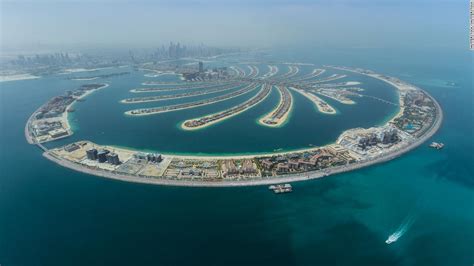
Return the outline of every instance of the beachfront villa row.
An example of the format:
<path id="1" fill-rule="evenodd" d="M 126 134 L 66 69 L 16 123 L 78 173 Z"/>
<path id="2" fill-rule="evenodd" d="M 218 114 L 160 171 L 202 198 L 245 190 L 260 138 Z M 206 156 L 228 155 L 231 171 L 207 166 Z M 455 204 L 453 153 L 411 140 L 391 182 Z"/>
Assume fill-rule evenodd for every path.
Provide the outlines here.
<path id="1" fill-rule="evenodd" d="M 206 125 L 207 124 L 230 116 L 237 113 L 245 110 L 260 102 L 262 100 L 268 95 L 272 87 L 271 85 L 265 84 L 264 85 L 257 95 L 245 102 L 231 108 L 218 113 L 203 117 L 186 121 L 184 123 L 185 128 L 194 128 Z"/>
<path id="2" fill-rule="evenodd" d="M 357 158 L 352 156 L 350 152 L 336 145 L 307 152 L 299 152 L 267 157 L 235 159 L 209 159 L 196 157 L 183 159 L 178 156 L 145 153 L 105 146 L 101 146 L 87 141 L 80 141 L 60 148 L 52 149 L 47 153 L 57 158 L 79 165 L 88 169 L 128 175 L 143 178 L 202 178 L 206 179 L 213 178 L 251 178 L 309 171 L 355 162 Z"/>
<path id="3" fill-rule="evenodd" d="M 436 117 L 437 108 L 433 100 L 422 91 L 418 90 L 410 90 L 405 93 L 403 99 L 403 111 L 400 116 L 393 119 L 391 123 L 401 130 L 402 130 L 414 136 L 421 136 L 425 131 L 429 129 L 430 125 L 432 124 Z"/>

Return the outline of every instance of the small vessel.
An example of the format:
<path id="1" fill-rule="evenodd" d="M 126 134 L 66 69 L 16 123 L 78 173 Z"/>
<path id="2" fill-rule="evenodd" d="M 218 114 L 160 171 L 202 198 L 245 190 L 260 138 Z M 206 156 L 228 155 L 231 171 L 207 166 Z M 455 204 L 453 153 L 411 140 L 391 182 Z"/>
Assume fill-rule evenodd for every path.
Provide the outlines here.
<path id="1" fill-rule="evenodd" d="M 432 148 L 438 149 L 438 150 L 443 148 L 444 146 L 444 144 L 442 143 L 432 142 L 429 146 Z"/>
<path id="2" fill-rule="evenodd" d="M 386 244 L 390 244 L 397 241 L 399 237 L 398 235 L 394 234 L 392 234 L 392 236 L 391 234 L 385 242 Z"/>
<path id="3" fill-rule="evenodd" d="M 269 186 L 269 189 L 274 191 L 273 192 L 277 194 L 286 193 L 292 192 L 292 188 L 291 184 L 280 184 L 276 185 L 273 185 Z"/>
<path id="4" fill-rule="evenodd" d="M 413 224 L 415 220 L 414 216 L 412 215 L 411 215 L 406 218 L 395 232 L 390 235 L 389 236 L 385 242 L 386 244 L 390 244 L 394 242 L 395 242 L 407 232 Z"/>

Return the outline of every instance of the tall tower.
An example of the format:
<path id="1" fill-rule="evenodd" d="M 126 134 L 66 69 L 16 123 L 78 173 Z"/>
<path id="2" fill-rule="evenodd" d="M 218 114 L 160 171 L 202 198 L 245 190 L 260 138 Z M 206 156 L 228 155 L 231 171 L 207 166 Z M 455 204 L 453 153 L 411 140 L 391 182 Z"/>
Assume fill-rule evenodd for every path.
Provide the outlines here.
<path id="1" fill-rule="evenodd" d="M 473 50 L 474 50 L 474 0 L 471 0 L 470 3 L 470 49 Z"/>
<path id="2" fill-rule="evenodd" d="M 131 50 L 129 50 L 129 54 L 130 58 L 133 63 L 137 63 L 136 62 L 135 58 Z"/>

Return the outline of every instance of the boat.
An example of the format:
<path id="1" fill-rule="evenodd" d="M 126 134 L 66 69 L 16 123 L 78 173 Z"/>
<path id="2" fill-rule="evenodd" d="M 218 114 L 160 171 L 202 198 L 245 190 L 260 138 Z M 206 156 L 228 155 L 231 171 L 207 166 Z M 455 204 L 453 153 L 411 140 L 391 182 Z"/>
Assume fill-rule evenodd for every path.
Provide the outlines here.
<path id="1" fill-rule="evenodd" d="M 273 185 L 269 186 L 269 188 L 271 191 L 272 189 L 275 194 L 287 193 L 292 192 L 292 188 L 291 184 L 276 184 L 278 185 Z"/>
<path id="2" fill-rule="evenodd" d="M 396 234 L 392 234 L 392 236 L 391 234 L 385 242 L 386 244 L 390 244 L 397 241 L 398 240 L 398 236 Z"/>
<path id="3" fill-rule="evenodd" d="M 443 148 L 444 146 L 444 144 L 442 143 L 432 142 L 429 146 L 432 148 L 438 149 L 438 150 Z"/>
<path id="4" fill-rule="evenodd" d="M 385 242 L 386 244 L 390 244 L 394 242 L 398 241 L 399 238 L 402 237 L 413 224 L 415 220 L 415 218 L 413 215 L 409 215 L 402 223 L 395 232 L 390 235 L 389 236 L 386 240 Z"/>

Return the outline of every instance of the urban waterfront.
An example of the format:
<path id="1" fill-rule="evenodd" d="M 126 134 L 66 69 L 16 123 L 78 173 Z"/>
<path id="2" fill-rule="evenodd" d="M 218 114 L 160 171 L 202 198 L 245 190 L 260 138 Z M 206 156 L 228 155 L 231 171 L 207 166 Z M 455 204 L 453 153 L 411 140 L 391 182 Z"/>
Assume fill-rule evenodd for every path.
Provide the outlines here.
<path id="1" fill-rule="evenodd" d="M 31 113 L 50 98 L 78 85 L 67 80 L 48 77 L 36 80 L 17 81 L 1 84 L 1 170 L 2 176 L 0 257 L 5 264 L 58 264 L 74 264 L 75 259 L 97 263 L 109 264 L 123 262 L 125 258 L 138 264 L 187 264 L 201 261 L 206 264 L 296 264 L 427 265 L 460 265 L 472 263 L 473 258 L 469 249 L 474 240 L 473 193 L 472 142 L 470 138 L 473 132 L 472 117 L 472 54 L 460 51 L 420 51 L 415 62 L 412 52 L 400 51 L 394 55 L 387 55 L 381 51 L 360 49 L 312 55 L 312 63 L 357 66 L 396 76 L 428 91 L 442 106 L 445 116 L 442 128 L 432 139 L 446 143 L 445 149 L 438 151 L 428 148 L 427 143 L 393 161 L 353 172 L 294 184 L 294 193 L 281 197 L 268 192 L 267 187 L 205 189 L 149 186 L 109 180 L 83 174 L 58 166 L 42 157 L 40 149 L 26 143 L 23 133 L 24 125 Z M 152 120 L 165 122 L 156 126 L 156 131 L 145 126 L 150 121 L 132 122 L 142 126 L 141 130 L 118 129 L 124 111 L 130 108 L 118 103 L 123 95 L 112 95 L 106 90 L 118 88 L 127 92 L 132 84 L 114 85 L 117 79 L 128 79 L 138 85 L 143 74 L 110 78 L 110 87 L 93 93 L 86 101 L 78 103 L 72 116 L 74 135 L 67 140 L 57 141 L 54 145 L 87 138 L 99 143 L 179 153 L 196 152 L 220 154 L 271 151 L 275 149 L 292 149 L 305 147 L 309 144 L 320 145 L 334 140 L 343 128 L 335 121 L 331 129 L 312 137 L 285 138 L 284 147 L 275 147 L 276 141 L 253 142 L 265 128 L 257 125 L 255 115 L 238 116 L 242 124 L 230 123 L 230 129 L 209 128 L 223 138 L 218 144 L 226 143 L 225 130 L 258 127 L 252 136 L 243 137 L 234 145 L 215 145 L 199 136 L 181 137 L 188 133 L 179 130 L 178 117 Z M 355 125 L 381 124 L 397 110 L 393 108 L 381 108 L 380 112 L 364 112 L 364 121 L 351 119 Z M 385 245 L 385 240 L 407 217 L 414 217 L 414 223 L 394 245 Z M 267 100 L 273 103 L 255 107 L 255 112 L 263 114 L 279 101 L 274 93 Z M 282 130 L 291 129 L 299 116 L 295 115 Z M 183 143 L 159 141 L 176 135 Z M 92 106 L 102 106 L 119 110 L 101 112 Z M 303 99 L 294 93 L 295 105 L 303 105 Z M 288 60 L 303 61 L 294 52 Z M 340 124 L 347 128 L 353 128 L 341 119 Z M 343 105 L 333 104 L 344 114 Z M 396 98 L 388 87 L 388 97 Z M 108 115 L 116 113 L 116 122 Z M 101 116 L 111 123 L 101 123 Z M 338 117 L 328 116 L 328 122 Z M 226 106 L 236 105 L 237 100 Z"/>

